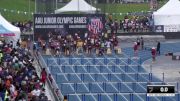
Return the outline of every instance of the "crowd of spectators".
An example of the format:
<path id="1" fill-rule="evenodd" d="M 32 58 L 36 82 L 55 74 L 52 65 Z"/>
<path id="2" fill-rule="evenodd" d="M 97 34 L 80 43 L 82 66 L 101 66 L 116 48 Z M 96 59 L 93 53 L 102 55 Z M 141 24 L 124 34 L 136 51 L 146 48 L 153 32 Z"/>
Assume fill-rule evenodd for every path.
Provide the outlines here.
<path id="1" fill-rule="evenodd" d="M 44 77 L 40 77 L 38 76 L 33 63 L 34 59 L 33 57 L 27 49 L 21 47 L 20 45 L 21 45 L 19 41 L 18 41 L 16 46 L 13 45 L 13 42 L 7 43 L 3 41 L 0 46 L 0 101 L 48 101 L 48 99 L 46 95 L 45 94 L 45 88 L 42 82 L 42 79 L 44 79 Z"/>
<path id="2" fill-rule="evenodd" d="M 33 29 L 33 22 L 29 20 L 30 21 L 18 22 L 12 22 L 13 26 L 14 24 L 15 26 L 20 28 L 21 32 L 31 32 Z"/>
<path id="3" fill-rule="evenodd" d="M 101 56 L 104 54 L 111 54 L 114 50 L 117 54 L 119 49 L 118 44 L 118 40 L 116 36 L 111 34 L 106 33 L 96 34 L 89 33 L 85 33 L 84 36 L 79 36 L 83 34 L 79 33 L 75 33 L 74 35 L 60 35 L 62 34 L 57 35 L 53 34 L 50 32 L 48 36 L 48 42 L 46 42 L 39 40 L 39 45 L 41 45 L 43 50 L 46 51 L 47 51 L 48 47 L 52 50 L 51 52 L 56 55 L 63 53 L 66 55 L 76 54 L 78 55 L 82 53 L 84 53 L 88 55 L 92 55 L 90 54 L 95 53 L 100 56 Z M 35 46 L 34 48 L 36 48 Z"/>
<path id="4" fill-rule="evenodd" d="M 145 16 L 142 17 L 136 16 L 131 17 L 125 16 L 123 20 L 118 21 L 117 19 L 113 20 L 111 15 L 107 20 L 106 23 L 106 28 L 109 28 L 111 31 L 111 33 L 118 33 L 118 31 L 123 32 L 147 32 L 152 31 L 153 25 L 151 17 Z"/>

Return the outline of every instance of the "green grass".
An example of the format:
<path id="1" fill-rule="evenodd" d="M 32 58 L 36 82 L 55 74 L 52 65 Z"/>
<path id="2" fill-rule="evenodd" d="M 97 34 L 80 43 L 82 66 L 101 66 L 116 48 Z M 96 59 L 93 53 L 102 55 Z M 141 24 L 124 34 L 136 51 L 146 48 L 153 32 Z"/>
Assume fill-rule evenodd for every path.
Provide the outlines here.
<path id="1" fill-rule="evenodd" d="M 33 16 L 31 13 L 29 15 L 29 1 L 30 1 L 30 12 L 34 12 L 35 6 L 35 2 L 31 0 L 5 0 L 0 0 L 0 11 L 1 13 L 7 20 L 12 21 L 19 21 L 32 20 Z M 101 12 L 105 12 L 111 14 L 113 14 L 113 18 L 116 19 L 121 19 L 129 12 L 134 12 L 149 11 L 149 7 L 150 8 L 148 3 L 145 3 L 141 4 L 106 4 L 108 5 L 101 4 L 93 5 L 93 6 L 101 9 Z M 27 14 L 21 13 L 18 14 L 17 11 L 27 12 Z M 160 7 L 165 3 L 160 3 L 160 4 L 159 8 Z M 60 8 L 64 5 L 59 5 L 58 9 L 59 8 Z M 8 11 L 4 11 L 3 9 L 7 9 Z M 10 10 L 14 10 L 14 12 L 9 11 Z M 122 15 L 119 14 L 122 13 Z"/>
<path id="2" fill-rule="evenodd" d="M 34 10 L 35 6 L 33 1 L 31 0 L 4 0 L 0 0 L 0 9 L 1 9 L 0 11 L 1 13 L 7 20 L 12 21 L 23 21 L 27 20 L 32 19 L 32 14 L 30 13 L 29 15 L 28 11 L 29 13 L 29 1 L 30 1 L 30 12 L 34 12 Z M 20 14 L 16 13 L 19 11 L 23 11 L 19 13 Z M 27 12 L 27 14 L 21 13 L 23 12 Z M 4 9 L 7 9 L 7 11 L 2 10 Z M 11 10 L 14 10 L 14 12 L 9 11 Z"/>
<path id="3" fill-rule="evenodd" d="M 113 14 L 113 18 L 117 19 L 121 19 L 129 12 L 138 12 L 145 11 L 149 11 L 149 5 L 144 3 L 145 4 L 110 4 L 106 5 L 100 4 L 95 7 L 102 9 L 100 10 L 103 12 L 105 12 L 109 14 Z M 121 16 L 120 14 L 121 12 Z"/>
<path id="4" fill-rule="evenodd" d="M 97 5 L 97 8 L 101 8 L 101 11 L 104 12 L 104 11 L 108 13 L 113 13 L 111 12 L 116 13 L 120 13 L 135 12 L 139 12 L 143 10 L 146 11 L 150 10 L 149 9 L 149 8 L 148 4 L 144 4 L 146 3 L 142 4 L 111 4 L 105 5 L 101 4 Z"/>
<path id="5" fill-rule="evenodd" d="M 101 10 L 101 12 L 105 12 L 109 14 L 112 14 L 113 15 L 113 19 L 119 19 L 117 20 L 123 19 L 126 14 L 127 16 L 127 13 L 136 12 L 143 12 L 141 11 L 145 12 L 150 11 L 150 7 L 149 3 L 144 3 L 140 4 L 111 4 L 105 5 L 101 4 L 97 5 L 94 5 L 94 7 L 102 9 Z M 165 3 L 166 2 L 160 2 L 159 4 L 159 8 L 163 6 Z"/>

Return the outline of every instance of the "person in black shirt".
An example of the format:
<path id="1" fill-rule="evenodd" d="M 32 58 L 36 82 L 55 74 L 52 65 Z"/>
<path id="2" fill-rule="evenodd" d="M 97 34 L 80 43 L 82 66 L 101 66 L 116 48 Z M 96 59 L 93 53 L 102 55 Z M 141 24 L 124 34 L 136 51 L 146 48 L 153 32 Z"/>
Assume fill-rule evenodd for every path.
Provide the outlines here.
<path id="1" fill-rule="evenodd" d="M 144 48 L 144 40 L 142 36 L 140 40 L 141 50 L 145 49 Z"/>
<path id="2" fill-rule="evenodd" d="M 20 47 L 20 40 L 18 40 L 16 45 L 19 47 Z"/>
<path id="3" fill-rule="evenodd" d="M 158 42 L 157 47 L 157 54 L 160 55 L 160 45 L 161 47 L 160 42 Z"/>

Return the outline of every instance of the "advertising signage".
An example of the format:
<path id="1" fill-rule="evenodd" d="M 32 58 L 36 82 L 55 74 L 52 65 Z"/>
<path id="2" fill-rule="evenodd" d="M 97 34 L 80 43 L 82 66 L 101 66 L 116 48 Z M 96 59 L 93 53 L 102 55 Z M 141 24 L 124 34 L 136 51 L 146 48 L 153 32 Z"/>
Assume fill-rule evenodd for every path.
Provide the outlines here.
<path id="1" fill-rule="evenodd" d="M 85 32 L 90 32 L 96 34 L 101 33 L 103 30 L 105 22 L 105 15 L 101 14 L 34 14 L 34 39 L 36 40 L 39 38 L 46 40 L 48 37 L 48 33 L 59 34 L 63 35 L 68 34 L 72 34 L 76 33 L 81 34 L 82 37 Z"/>

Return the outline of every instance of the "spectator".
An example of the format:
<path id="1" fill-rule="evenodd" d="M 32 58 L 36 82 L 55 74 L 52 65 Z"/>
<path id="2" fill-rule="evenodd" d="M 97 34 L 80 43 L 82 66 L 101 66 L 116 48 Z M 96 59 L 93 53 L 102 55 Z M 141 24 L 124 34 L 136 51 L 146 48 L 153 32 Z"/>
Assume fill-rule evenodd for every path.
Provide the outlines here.
<path id="1" fill-rule="evenodd" d="M 103 55 L 105 49 L 105 45 L 104 41 L 101 41 L 100 44 L 100 49 L 99 54 L 100 56 Z"/>
<path id="2" fill-rule="evenodd" d="M 36 86 L 34 90 L 31 91 L 33 92 L 31 92 L 33 97 L 39 97 L 41 93 L 41 90 L 37 87 Z"/>
<path id="3" fill-rule="evenodd" d="M 123 28 L 123 23 L 121 19 L 119 22 L 119 27 L 121 31 Z"/>
<path id="4" fill-rule="evenodd" d="M 15 26 L 20 28 L 21 32 L 28 32 L 32 31 L 33 23 L 32 21 L 24 21 L 22 22 L 12 22 L 13 26 L 14 24 Z"/>
<path id="5" fill-rule="evenodd" d="M 20 40 L 18 39 L 17 43 L 17 47 L 20 47 Z"/>
<path id="6" fill-rule="evenodd" d="M 0 49 L 0 64 L 2 64 L 3 54 L 3 53 Z"/>
<path id="7" fill-rule="evenodd" d="M 117 20 L 116 18 L 114 23 L 115 31 L 116 35 L 118 33 L 119 25 Z"/>
<path id="8" fill-rule="evenodd" d="M 51 75 L 52 74 L 49 74 L 48 78 L 52 84 L 53 81 L 53 79 Z"/>
<path id="9" fill-rule="evenodd" d="M 12 49 L 13 47 L 13 41 L 11 41 L 9 45 Z M 19 40 L 18 39 L 18 41 L 19 41 Z"/>
<path id="10" fill-rule="evenodd" d="M 122 21 L 120 20 L 118 24 L 116 18 L 114 21 L 112 19 L 107 22 L 105 26 L 108 26 L 110 29 L 111 33 L 115 32 L 113 31 L 117 32 L 119 30 L 123 30 L 125 32 L 140 32 L 138 31 L 145 32 L 150 31 L 153 25 L 150 23 L 152 23 L 152 19 L 147 16 L 142 16 L 144 17 L 140 16 L 135 16 L 131 18 L 130 18 L 127 16 L 126 15 Z M 118 25 L 118 28 L 117 26 Z"/>
<path id="11" fill-rule="evenodd" d="M 43 70 L 41 72 L 41 83 L 42 81 L 44 88 L 45 86 L 46 81 L 47 79 L 47 73 L 44 67 Z"/>
<path id="12" fill-rule="evenodd" d="M 43 42 L 42 49 L 45 53 L 46 50 L 46 42 Z"/>

